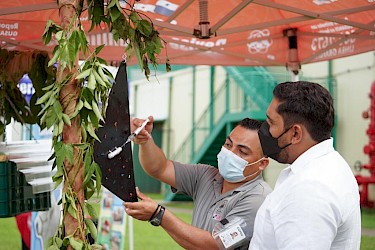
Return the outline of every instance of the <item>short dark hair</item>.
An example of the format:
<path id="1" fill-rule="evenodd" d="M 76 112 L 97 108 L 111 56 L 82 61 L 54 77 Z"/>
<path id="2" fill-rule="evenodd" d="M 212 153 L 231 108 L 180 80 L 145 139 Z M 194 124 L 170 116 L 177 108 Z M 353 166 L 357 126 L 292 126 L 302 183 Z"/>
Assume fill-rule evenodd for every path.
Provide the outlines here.
<path id="1" fill-rule="evenodd" d="M 331 137 L 331 133 L 334 125 L 334 110 L 332 97 L 328 90 L 319 84 L 305 81 L 299 81 L 297 82 L 286 82 L 278 84 L 274 89 L 273 93 L 274 97 L 280 102 L 277 111 L 282 117 L 284 121 L 284 129 L 287 129 L 295 123 L 299 123 L 305 126 L 313 140 L 320 142 Z"/>
<path id="2" fill-rule="evenodd" d="M 238 122 L 237 126 L 241 126 L 250 130 L 253 130 L 258 131 L 260 128 L 262 124 L 260 121 L 249 118 L 245 118 Z"/>

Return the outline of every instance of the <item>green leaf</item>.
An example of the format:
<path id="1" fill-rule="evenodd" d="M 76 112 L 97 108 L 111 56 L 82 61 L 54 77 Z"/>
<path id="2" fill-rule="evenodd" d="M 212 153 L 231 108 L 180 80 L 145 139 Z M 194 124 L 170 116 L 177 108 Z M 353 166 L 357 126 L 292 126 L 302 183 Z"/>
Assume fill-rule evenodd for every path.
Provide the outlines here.
<path id="1" fill-rule="evenodd" d="M 103 59 L 99 57 L 96 58 L 99 63 L 100 64 L 104 65 L 108 65 L 108 63 Z"/>
<path id="2" fill-rule="evenodd" d="M 45 103 L 43 108 L 42 109 L 38 114 L 38 116 L 42 115 L 43 113 L 44 115 L 47 110 L 52 108 L 51 106 L 56 100 L 55 96 L 53 95 L 51 95 L 47 102 L 48 103 Z"/>
<path id="3" fill-rule="evenodd" d="M 87 87 L 88 89 L 93 90 L 96 88 L 96 83 L 94 74 L 90 74 L 88 78 L 88 82 Z"/>
<path id="4" fill-rule="evenodd" d="M 92 146 L 86 143 L 78 143 L 73 145 L 75 146 L 73 147 L 79 148 L 81 150 L 85 150 L 89 148 L 90 147 Z"/>
<path id="5" fill-rule="evenodd" d="M 43 35 L 47 33 L 50 29 L 50 28 L 54 22 L 50 19 L 48 21 L 47 19 L 47 23 L 43 33 Z"/>
<path id="6" fill-rule="evenodd" d="M 63 240 L 63 246 L 67 247 L 69 244 L 69 238 L 65 237 Z M 64 248 L 62 249 L 66 249 L 68 248 Z"/>
<path id="7" fill-rule="evenodd" d="M 49 157 L 47 161 L 49 161 L 55 158 L 55 154 L 54 151 L 50 157 Z"/>
<path id="8" fill-rule="evenodd" d="M 63 33 L 65 33 L 61 30 L 62 31 L 58 31 L 55 35 L 55 39 L 58 41 L 60 41 L 63 37 Z"/>
<path id="9" fill-rule="evenodd" d="M 92 125 L 92 123 L 88 123 L 87 127 L 87 131 L 90 135 L 92 137 L 98 141 L 100 142 L 100 140 L 95 133 L 95 131 Z"/>
<path id="10" fill-rule="evenodd" d="M 62 143 L 62 142 L 58 144 L 60 146 L 55 146 L 55 152 L 56 156 L 57 166 L 63 166 L 63 163 L 66 158 L 70 164 L 73 164 L 73 148 L 72 144 L 70 144 Z"/>
<path id="11" fill-rule="evenodd" d="M 54 190 L 59 187 L 62 182 L 64 179 L 65 178 L 62 177 L 55 179 L 52 181 L 56 184 L 55 185 L 53 188 L 53 190 Z"/>
<path id="12" fill-rule="evenodd" d="M 65 124 L 67 124 L 70 128 L 71 125 L 71 121 L 68 115 L 67 115 L 63 113 L 62 116 L 62 118 Z"/>
<path id="13" fill-rule="evenodd" d="M 73 145 L 71 144 L 66 144 L 64 143 L 63 145 L 65 156 L 69 163 L 72 164 L 73 164 Z"/>
<path id="14" fill-rule="evenodd" d="M 91 247 L 92 245 L 92 250 L 102 250 L 103 248 L 103 246 L 98 244 L 92 244 Z"/>
<path id="15" fill-rule="evenodd" d="M 74 248 L 72 249 L 78 250 L 82 250 L 83 244 L 83 242 L 79 240 L 78 242 L 76 239 L 73 238 L 75 237 L 71 236 L 69 238 L 70 245 Z"/>
<path id="16" fill-rule="evenodd" d="M 86 219 L 85 218 L 85 222 L 93 239 L 96 241 L 97 241 L 97 229 L 95 225 L 92 220 Z"/>
<path id="17" fill-rule="evenodd" d="M 42 90 L 47 91 L 52 89 L 55 85 L 54 83 L 52 84 L 51 84 L 47 86 L 42 88 Z"/>
<path id="18" fill-rule="evenodd" d="M 115 6 L 116 4 L 116 0 L 112 0 L 111 2 L 110 0 L 110 3 L 107 8 L 109 9 Z"/>
<path id="19" fill-rule="evenodd" d="M 81 132 L 82 138 L 82 142 L 86 142 L 87 140 L 87 132 L 85 128 L 85 126 L 81 126 Z"/>
<path id="20" fill-rule="evenodd" d="M 63 128 L 64 124 L 63 120 L 60 120 L 59 124 L 58 125 L 58 134 L 61 134 L 63 132 Z"/>
<path id="21" fill-rule="evenodd" d="M 60 44 L 61 49 L 61 53 L 59 63 L 62 72 L 67 66 L 67 63 L 70 62 L 69 55 L 69 53 L 67 45 L 65 41 L 63 41 L 65 42 Z"/>
<path id="22" fill-rule="evenodd" d="M 46 113 L 45 123 L 47 128 L 49 129 L 50 128 L 54 125 L 56 120 L 57 120 L 57 115 L 56 117 L 55 112 L 53 112 L 51 108 L 47 110 Z"/>
<path id="23" fill-rule="evenodd" d="M 94 112 L 89 112 L 88 114 L 90 123 L 91 123 L 94 128 L 98 128 L 99 126 L 99 120 L 97 116 L 96 116 Z"/>
<path id="24" fill-rule="evenodd" d="M 73 118 L 77 115 L 78 115 L 79 111 L 83 108 L 83 101 L 80 99 L 77 104 L 73 113 L 70 118 L 72 119 Z"/>
<path id="25" fill-rule="evenodd" d="M 76 205 L 75 200 L 72 196 L 67 194 L 66 197 L 68 199 L 68 203 L 72 206 L 73 210 L 77 211 L 77 209 Z"/>
<path id="26" fill-rule="evenodd" d="M 112 74 L 109 70 L 104 67 L 102 68 L 101 68 L 104 72 L 107 77 L 108 78 L 110 79 L 108 80 L 113 80 L 114 82 L 114 78 Z"/>
<path id="27" fill-rule="evenodd" d="M 91 110 L 92 110 L 92 107 L 89 102 L 85 99 L 83 103 L 83 106 L 88 109 Z"/>
<path id="28" fill-rule="evenodd" d="M 63 168 L 64 167 L 60 166 L 56 169 L 58 169 L 54 176 L 51 178 L 55 179 L 56 177 L 56 179 L 62 177 L 63 177 L 64 171 L 63 173 Z"/>
<path id="29" fill-rule="evenodd" d="M 58 168 L 62 168 L 63 166 L 63 162 L 64 164 L 65 157 L 64 153 L 62 149 L 57 147 L 58 146 L 55 146 L 56 162 L 56 164 Z"/>
<path id="30" fill-rule="evenodd" d="M 89 167 L 88 171 L 83 182 L 83 186 L 87 186 L 86 185 L 90 180 L 95 170 L 95 166 L 92 164 L 91 164 L 87 167 Z"/>
<path id="31" fill-rule="evenodd" d="M 60 249 L 63 243 L 63 240 L 57 237 L 55 237 L 53 238 L 55 243 L 57 244 L 55 244 L 58 248 L 59 246 L 59 250 Z"/>
<path id="32" fill-rule="evenodd" d="M 58 57 L 59 57 L 61 52 L 59 51 L 61 50 L 57 50 L 53 55 L 52 59 L 48 62 L 48 67 L 52 66 L 53 64 L 57 62 Z"/>
<path id="33" fill-rule="evenodd" d="M 73 208 L 73 204 L 75 205 L 74 203 L 70 203 L 70 205 L 68 207 L 68 212 L 73 218 L 77 219 L 77 210 Z"/>
<path id="34" fill-rule="evenodd" d="M 55 102 L 54 101 L 53 106 L 54 111 L 59 119 L 62 119 L 62 107 L 60 103 L 59 102 Z"/>
<path id="35" fill-rule="evenodd" d="M 76 62 L 76 58 L 79 51 L 79 40 L 76 35 L 76 31 L 73 31 L 70 37 L 69 38 L 67 45 L 68 55 L 69 60 L 69 64 L 68 66 L 70 70 L 72 69 Z"/>
<path id="36" fill-rule="evenodd" d="M 92 180 L 91 179 L 87 186 L 87 188 L 86 188 L 84 193 L 86 201 L 87 200 L 88 200 L 92 197 L 95 192 L 93 189 L 94 187 L 94 181 Z"/>
<path id="37" fill-rule="evenodd" d="M 87 202 L 86 205 L 87 210 L 89 215 L 90 215 L 93 220 L 97 220 L 98 218 L 98 216 L 95 209 L 91 204 Z"/>
<path id="38" fill-rule="evenodd" d="M 97 104 L 93 99 L 92 102 L 92 108 L 94 112 L 98 119 L 104 121 L 104 120 L 101 114 Z"/>
<path id="39" fill-rule="evenodd" d="M 64 205 L 67 201 L 66 196 L 67 196 L 66 192 L 64 195 L 63 193 L 61 200 L 63 204 L 64 202 Z"/>
<path id="40" fill-rule="evenodd" d="M 95 162 L 96 169 L 95 167 L 96 183 L 97 192 L 99 195 L 101 187 L 102 183 L 102 174 L 100 166 L 96 163 Z"/>
<path id="41" fill-rule="evenodd" d="M 63 181 L 63 177 L 61 177 L 53 179 L 54 183 L 55 183 L 54 187 L 54 191 L 58 186 L 59 188 L 59 186 L 62 182 Z"/>
<path id="42" fill-rule="evenodd" d="M 113 29 L 112 32 L 114 41 L 118 42 L 119 38 L 119 34 L 116 29 Z"/>
<path id="43" fill-rule="evenodd" d="M 92 68 L 89 68 L 77 75 L 76 79 L 84 79 L 91 74 L 92 70 Z"/>
<path id="44" fill-rule="evenodd" d="M 130 20 L 136 25 L 139 20 L 139 17 L 138 17 L 137 13 L 132 11 L 129 16 Z"/>
<path id="45" fill-rule="evenodd" d="M 47 250 L 59 250 L 60 248 L 54 245 L 52 245 L 48 247 Z"/>
<path id="46" fill-rule="evenodd" d="M 140 32 L 144 35 L 148 37 L 151 35 L 153 30 L 152 25 L 148 20 L 140 20 L 137 27 Z"/>
<path id="47" fill-rule="evenodd" d="M 108 78 L 105 74 L 102 67 L 98 67 L 98 73 L 101 79 L 106 83 L 106 87 L 109 87 L 110 85 Z"/>
<path id="48" fill-rule="evenodd" d="M 47 92 L 41 97 L 40 97 L 36 103 L 36 105 L 39 105 L 47 101 L 48 98 L 52 95 L 53 91 L 49 91 Z"/>
<path id="49" fill-rule="evenodd" d="M 78 37 L 81 45 L 82 51 L 84 55 L 86 54 L 87 46 L 88 42 L 87 41 L 86 36 L 83 30 L 82 25 L 81 28 L 78 32 Z"/>
<path id="50" fill-rule="evenodd" d="M 116 8 L 111 8 L 110 11 L 111 21 L 114 22 L 121 16 L 121 14 L 120 10 L 119 10 Z M 111 1 L 114 2 L 116 1 Z"/>
<path id="51" fill-rule="evenodd" d="M 93 74 L 95 78 L 96 82 L 97 82 L 101 85 L 105 87 L 107 87 L 107 85 L 95 70 L 93 70 Z"/>
<path id="52" fill-rule="evenodd" d="M 95 54 L 99 54 L 100 51 L 104 48 L 104 44 L 103 44 L 99 46 L 95 49 Z"/>

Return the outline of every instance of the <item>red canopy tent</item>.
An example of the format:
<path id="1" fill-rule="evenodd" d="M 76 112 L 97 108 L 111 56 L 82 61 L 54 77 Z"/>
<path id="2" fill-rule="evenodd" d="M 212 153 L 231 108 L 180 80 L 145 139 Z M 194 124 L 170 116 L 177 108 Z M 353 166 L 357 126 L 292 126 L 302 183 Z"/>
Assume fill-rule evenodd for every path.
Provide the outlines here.
<path id="1" fill-rule="evenodd" d="M 142 0 L 135 3 L 135 8 L 149 17 L 157 28 L 163 38 L 167 43 L 167 50 L 159 55 L 160 63 L 164 63 L 167 53 L 171 64 L 238 65 L 250 66 L 261 65 L 287 65 L 291 71 L 298 71 L 301 64 L 333 59 L 375 50 L 375 1 L 365 0 L 272 0 L 217 0 L 213 1 L 203 0 Z M 1 46 L 9 50 L 26 50 L 35 49 L 52 51 L 54 45 L 53 41 L 47 46 L 42 45 L 41 36 L 48 19 L 55 20 L 58 24 L 58 8 L 55 0 L 0 1 L 0 36 Z M 94 46 L 106 44 L 101 56 L 109 61 L 121 61 L 126 42 L 116 43 L 105 26 L 88 34 L 90 44 Z M 125 8 L 129 6 L 125 1 L 120 0 L 120 4 Z M 84 16 L 81 21 L 85 23 Z"/>

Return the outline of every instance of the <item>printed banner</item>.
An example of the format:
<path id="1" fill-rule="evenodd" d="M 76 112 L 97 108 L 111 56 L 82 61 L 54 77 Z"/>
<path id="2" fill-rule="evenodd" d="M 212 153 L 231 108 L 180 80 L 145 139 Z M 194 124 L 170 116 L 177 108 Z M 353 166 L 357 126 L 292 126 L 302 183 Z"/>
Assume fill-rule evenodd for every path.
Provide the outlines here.
<path id="1" fill-rule="evenodd" d="M 126 218 L 127 217 L 123 206 L 123 201 L 111 192 L 104 188 L 103 189 L 101 205 L 101 209 L 98 224 L 98 243 L 103 246 L 103 250 L 115 250 L 124 249 L 124 245 Z"/>

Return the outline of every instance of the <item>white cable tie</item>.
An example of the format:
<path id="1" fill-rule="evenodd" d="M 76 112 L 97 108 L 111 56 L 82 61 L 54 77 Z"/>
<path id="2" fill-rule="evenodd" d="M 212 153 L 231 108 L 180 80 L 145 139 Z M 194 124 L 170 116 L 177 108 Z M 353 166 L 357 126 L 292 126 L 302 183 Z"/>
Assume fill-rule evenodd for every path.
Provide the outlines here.
<path id="1" fill-rule="evenodd" d="M 116 147 L 114 151 L 110 151 L 109 155 L 108 153 L 108 158 L 111 159 L 113 158 L 122 152 L 122 147 Z"/>

